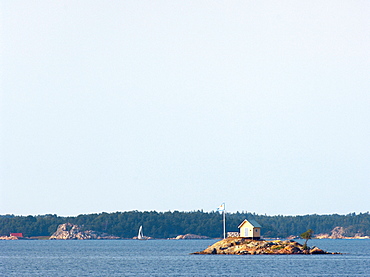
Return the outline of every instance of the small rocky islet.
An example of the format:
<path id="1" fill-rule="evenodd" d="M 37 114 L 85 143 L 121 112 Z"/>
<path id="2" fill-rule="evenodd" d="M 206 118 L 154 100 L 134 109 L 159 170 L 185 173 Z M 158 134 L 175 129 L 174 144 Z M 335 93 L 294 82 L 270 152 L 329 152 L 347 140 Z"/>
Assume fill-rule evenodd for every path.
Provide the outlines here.
<path id="1" fill-rule="evenodd" d="M 205 249 L 205 250 L 193 253 L 191 254 L 210 254 L 233 255 L 264 255 L 266 254 L 279 255 L 312 254 L 342 254 L 340 253 L 327 252 L 317 247 L 311 247 L 305 250 L 303 245 L 295 241 L 291 240 L 270 240 L 255 240 L 243 238 L 237 238 L 233 237 L 231 238 L 226 238 L 222 240 L 217 242 Z"/>

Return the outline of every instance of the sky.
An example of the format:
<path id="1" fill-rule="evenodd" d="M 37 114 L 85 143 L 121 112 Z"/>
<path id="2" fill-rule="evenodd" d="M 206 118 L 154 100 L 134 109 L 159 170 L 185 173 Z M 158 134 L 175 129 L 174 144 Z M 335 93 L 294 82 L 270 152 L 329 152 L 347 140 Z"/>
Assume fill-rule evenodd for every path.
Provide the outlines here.
<path id="1" fill-rule="evenodd" d="M 370 1 L 164 1 L 1 1 L 0 8 L 0 87 L 0 214 L 32 215 L 45 214 L 72 215 L 133 210 L 146 211 L 212 211 L 224 202 L 228 212 L 245 211 L 271 215 L 340 214 L 367 212 L 370 208 Z"/>

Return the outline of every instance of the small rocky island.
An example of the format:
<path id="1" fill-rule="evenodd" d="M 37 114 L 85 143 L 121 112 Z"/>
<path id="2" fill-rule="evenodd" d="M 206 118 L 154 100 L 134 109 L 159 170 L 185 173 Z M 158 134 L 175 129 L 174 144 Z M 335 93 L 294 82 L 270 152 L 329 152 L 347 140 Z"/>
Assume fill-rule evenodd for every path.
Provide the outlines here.
<path id="1" fill-rule="evenodd" d="M 337 253 L 327 252 L 317 247 L 313 247 L 306 249 L 302 245 L 295 241 L 289 240 L 282 241 L 280 240 L 267 241 L 265 240 L 255 240 L 237 237 L 230 237 L 217 242 L 202 251 L 193 253 L 191 254 L 213 254 L 236 255 L 260 255 L 269 254 L 282 255 L 305 254 L 341 254 Z"/>

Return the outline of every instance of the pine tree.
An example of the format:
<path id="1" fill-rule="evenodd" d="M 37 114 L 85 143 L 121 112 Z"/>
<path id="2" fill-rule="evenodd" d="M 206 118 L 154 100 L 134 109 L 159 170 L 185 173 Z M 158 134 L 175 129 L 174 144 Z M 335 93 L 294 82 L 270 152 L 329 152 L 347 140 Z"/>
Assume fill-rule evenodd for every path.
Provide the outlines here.
<path id="1" fill-rule="evenodd" d="M 314 233 L 312 229 L 310 229 L 300 235 L 301 238 L 306 240 L 303 246 L 303 249 L 306 249 L 304 250 L 308 249 L 307 244 L 308 240 L 311 239 L 312 239 L 312 237 L 313 233 Z"/>

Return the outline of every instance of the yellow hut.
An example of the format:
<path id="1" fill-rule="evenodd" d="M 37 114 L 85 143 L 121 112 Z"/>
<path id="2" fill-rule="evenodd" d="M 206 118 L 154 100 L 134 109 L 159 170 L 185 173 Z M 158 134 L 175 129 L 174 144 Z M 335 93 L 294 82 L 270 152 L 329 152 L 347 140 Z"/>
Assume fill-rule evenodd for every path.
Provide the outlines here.
<path id="1" fill-rule="evenodd" d="M 261 236 L 261 227 L 262 227 L 259 223 L 252 219 L 253 220 L 249 220 L 245 219 L 238 227 L 240 231 L 240 237 L 245 238 L 258 240 Z"/>

